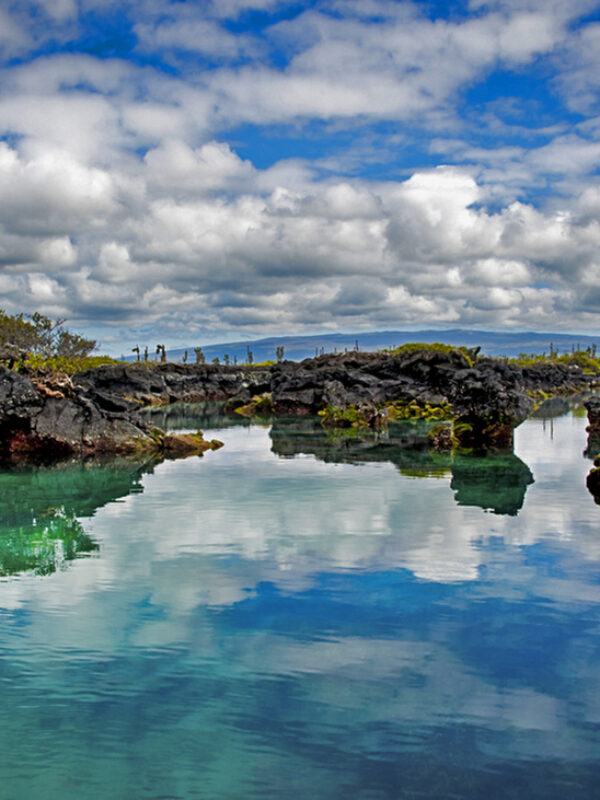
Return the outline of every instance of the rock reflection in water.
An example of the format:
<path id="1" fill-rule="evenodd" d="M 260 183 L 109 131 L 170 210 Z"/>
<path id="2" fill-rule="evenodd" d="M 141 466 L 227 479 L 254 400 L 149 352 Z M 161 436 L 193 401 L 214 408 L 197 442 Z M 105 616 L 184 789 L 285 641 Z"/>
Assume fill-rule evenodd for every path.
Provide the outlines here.
<path id="1" fill-rule="evenodd" d="M 542 419 L 551 419 L 562 416 L 568 413 L 574 406 L 574 398 L 570 398 L 563 396 L 558 396 L 549 398 L 543 402 L 532 412 L 531 417 Z"/>
<path id="2" fill-rule="evenodd" d="M 455 499 L 459 506 L 477 506 L 497 514 L 516 515 L 523 505 L 527 487 L 535 481 L 528 466 L 513 453 L 490 453 L 482 456 L 456 455 L 452 464 L 452 476 L 451 487 L 455 493 Z"/>
<path id="3" fill-rule="evenodd" d="M 146 420 L 159 427 L 169 431 L 174 431 L 199 428 L 203 430 L 236 426 L 247 426 L 252 422 L 238 414 L 225 414 L 224 402 L 208 401 L 200 403 L 175 403 L 167 406 L 151 407 L 144 409 L 142 413 Z"/>
<path id="4" fill-rule="evenodd" d="M 402 474 L 415 477 L 451 476 L 451 487 L 458 505 L 479 507 L 497 514 L 516 515 L 523 505 L 527 487 L 535 481 L 528 466 L 512 452 L 491 452 L 480 454 L 463 454 L 441 453 L 430 450 L 427 435 L 430 425 L 417 422 L 393 424 L 384 434 L 368 431 L 351 431 L 350 436 L 343 432 L 325 433 L 318 420 L 311 419 L 276 420 L 271 429 L 272 451 L 283 458 L 301 454 L 311 454 L 325 462 L 357 463 L 362 462 L 389 462 L 395 465 Z"/>
<path id="5" fill-rule="evenodd" d="M 98 545 L 84 530 L 77 517 L 91 517 L 97 509 L 116 499 L 141 490 L 140 475 L 152 471 L 153 461 L 141 462 L 122 458 L 103 461 L 68 461 L 52 466 L 16 468 L 0 472 L 0 578 L 28 571 L 41 575 L 52 574 L 74 558 L 91 554 L 98 550 Z"/>

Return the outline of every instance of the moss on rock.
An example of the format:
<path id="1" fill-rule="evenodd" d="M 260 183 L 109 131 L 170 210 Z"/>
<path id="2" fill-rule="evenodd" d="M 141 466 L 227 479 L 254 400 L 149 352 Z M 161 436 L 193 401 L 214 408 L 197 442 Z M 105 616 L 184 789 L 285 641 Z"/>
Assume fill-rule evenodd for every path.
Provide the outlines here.
<path id="1" fill-rule="evenodd" d="M 452 419 L 452 409 L 449 403 L 444 403 L 437 405 L 431 405 L 426 403 L 422 403 L 412 400 L 413 401 L 403 402 L 398 401 L 386 407 L 387 417 L 390 421 L 401 420 L 414 420 L 418 419 L 426 421 L 435 421 L 448 420 Z"/>
<path id="2" fill-rule="evenodd" d="M 250 402 L 234 409 L 235 413 L 245 417 L 264 416 L 270 416 L 273 412 L 272 396 L 268 391 L 259 395 L 256 395 L 251 398 Z"/>
<path id="3" fill-rule="evenodd" d="M 161 444 L 161 449 L 163 453 L 169 457 L 183 457 L 194 454 L 198 455 L 208 450 L 215 450 L 222 446 L 222 443 L 217 440 L 207 441 L 203 438 L 203 434 L 199 431 L 197 433 L 177 434 L 165 434 L 162 439 Z"/>

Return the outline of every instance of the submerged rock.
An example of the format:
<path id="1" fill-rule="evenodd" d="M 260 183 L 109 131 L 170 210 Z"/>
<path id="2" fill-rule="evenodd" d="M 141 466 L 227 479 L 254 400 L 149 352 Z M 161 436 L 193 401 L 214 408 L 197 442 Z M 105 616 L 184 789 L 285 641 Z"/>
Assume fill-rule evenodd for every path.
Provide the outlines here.
<path id="1" fill-rule="evenodd" d="M 438 423 L 432 427 L 428 434 L 428 440 L 432 449 L 435 451 L 440 451 L 442 452 L 451 450 L 454 445 L 453 433 L 452 426 L 444 423 Z"/>

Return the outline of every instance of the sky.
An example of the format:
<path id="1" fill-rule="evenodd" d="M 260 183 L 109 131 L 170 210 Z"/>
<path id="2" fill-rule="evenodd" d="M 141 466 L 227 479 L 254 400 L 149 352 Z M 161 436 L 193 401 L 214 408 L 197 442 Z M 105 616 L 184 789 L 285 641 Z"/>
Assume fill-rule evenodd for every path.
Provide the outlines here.
<path id="1" fill-rule="evenodd" d="M 301 3 L 288 0 L 0 0 L 0 306 L 9 313 L 37 311 L 67 320 L 69 329 L 97 338 L 104 352 L 164 341 L 169 347 L 287 334 L 433 327 L 600 332 L 600 3 L 589 0 L 310 0 Z"/>

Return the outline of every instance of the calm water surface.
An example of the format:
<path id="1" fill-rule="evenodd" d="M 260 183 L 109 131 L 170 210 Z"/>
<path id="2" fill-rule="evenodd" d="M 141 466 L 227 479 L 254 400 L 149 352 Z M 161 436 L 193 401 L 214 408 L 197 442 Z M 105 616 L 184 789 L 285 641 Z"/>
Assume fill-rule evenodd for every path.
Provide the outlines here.
<path id="1" fill-rule="evenodd" d="M 0 796 L 5 800 L 300 798 L 529 798 L 572 800 L 596 798 L 600 776 L 600 509 L 585 489 L 585 418 L 569 415 L 550 421 L 530 419 L 517 430 L 515 454 L 493 458 L 437 457 L 403 442 L 330 442 L 307 422 L 210 430 L 226 447 L 205 456 L 151 466 L 122 461 L 0 473 L 0 743 Z"/>

